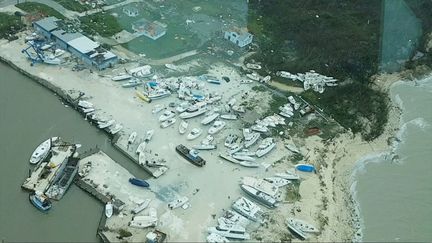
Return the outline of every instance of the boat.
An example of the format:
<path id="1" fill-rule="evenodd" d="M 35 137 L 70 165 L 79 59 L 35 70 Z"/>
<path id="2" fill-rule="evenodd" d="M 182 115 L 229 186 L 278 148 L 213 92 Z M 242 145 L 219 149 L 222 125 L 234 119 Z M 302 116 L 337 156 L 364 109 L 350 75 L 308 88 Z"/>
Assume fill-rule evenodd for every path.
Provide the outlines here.
<path id="1" fill-rule="evenodd" d="M 212 122 L 219 117 L 220 114 L 218 113 L 215 113 L 211 114 L 205 117 L 201 122 L 201 124 L 206 125 Z"/>
<path id="2" fill-rule="evenodd" d="M 139 91 L 137 91 L 135 92 L 137 97 L 144 101 L 148 103 L 151 103 L 152 100 L 146 95 L 145 95 L 141 92 Z"/>
<path id="3" fill-rule="evenodd" d="M 259 146 L 258 150 L 256 151 L 256 155 L 257 157 L 261 157 L 265 155 L 270 152 L 274 147 L 275 149 L 276 144 L 273 138 L 267 138 L 263 140 Z"/>
<path id="4" fill-rule="evenodd" d="M 131 211 L 133 214 L 137 214 L 146 208 L 147 208 L 151 200 L 152 199 L 146 199 L 141 203 L 136 206 L 138 207 L 136 207 Z"/>
<path id="5" fill-rule="evenodd" d="M 162 122 L 160 126 L 162 127 L 160 128 L 165 128 L 172 125 L 176 122 L 176 118 L 172 118 L 167 120 L 163 122 Z"/>
<path id="6" fill-rule="evenodd" d="M 111 202 L 112 201 L 110 201 L 106 203 L 105 208 L 105 214 L 107 218 L 110 218 L 113 214 L 113 206 Z"/>
<path id="7" fill-rule="evenodd" d="M 115 120 L 108 120 L 110 121 L 102 122 L 98 123 L 98 127 L 101 129 L 107 128 L 111 126 L 115 123 Z"/>
<path id="8" fill-rule="evenodd" d="M 78 102 L 78 106 L 82 108 L 88 108 L 86 109 L 90 108 L 93 108 L 93 104 L 90 102 L 82 100 L 79 100 Z"/>
<path id="9" fill-rule="evenodd" d="M 289 150 L 294 153 L 300 153 L 299 149 L 293 144 L 285 144 L 285 147 Z"/>
<path id="10" fill-rule="evenodd" d="M 241 189 L 257 201 L 266 206 L 270 208 L 272 208 L 276 207 L 276 203 L 277 203 L 276 199 L 265 193 L 258 190 L 253 187 L 246 185 L 241 185 Z"/>
<path id="11" fill-rule="evenodd" d="M 137 136 L 137 132 L 132 132 L 129 137 L 128 140 L 128 144 L 133 144 L 135 141 Z"/>
<path id="12" fill-rule="evenodd" d="M 253 81 L 248 79 L 244 79 L 240 81 L 240 84 L 248 84 L 253 83 Z"/>
<path id="13" fill-rule="evenodd" d="M 237 116 L 233 114 L 226 114 L 219 116 L 223 119 L 228 120 L 237 120 Z"/>
<path id="14" fill-rule="evenodd" d="M 129 178 L 129 182 L 134 185 L 147 188 L 148 187 L 150 186 L 146 181 L 141 179 L 135 178 Z"/>
<path id="15" fill-rule="evenodd" d="M 29 195 L 29 199 L 32 204 L 38 209 L 45 212 L 49 210 L 52 206 L 52 204 L 51 202 L 46 195 L 45 195 L 41 192 L 37 191 Z"/>
<path id="16" fill-rule="evenodd" d="M 256 159 L 252 157 L 244 155 L 238 155 L 235 153 L 231 155 L 233 156 L 232 157 L 236 159 L 241 161 L 245 161 L 254 162 Z"/>
<path id="17" fill-rule="evenodd" d="M 291 183 L 292 182 L 288 180 L 283 178 L 277 177 L 267 177 L 262 180 L 264 180 L 272 184 L 277 187 L 282 187 L 287 185 Z"/>
<path id="18" fill-rule="evenodd" d="M 188 197 L 184 196 L 179 198 L 178 198 L 174 200 L 169 203 L 168 204 L 168 208 L 172 209 L 171 210 L 182 206 L 188 202 L 189 201 Z"/>
<path id="19" fill-rule="evenodd" d="M 261 77 L 256 73 L 255 72 L 251 74 L 246 74 L 246 78 L 247 77 L 252 80 L 255 81 L 259 81 Z"/>
<path id="20" fill-rule="evenodd" d="M 58 137 L 53 137 L 51 138 L 46 140 L 36 147 L 36 148 L 32 154 L 30 160 L 30 164 L 36 164 L 40 162 L 45 159 L 48 155 L 51 147 L 52 142 L 58 140 Z"/>
<path id="21" fill-rule="evenodd" d="M 244 167 L 255 168 L 259 167 L 259 164 L 257 162 L 249 161 L 240 161 L 239 164 Z"/>
<path id="22" fill-rule="evenodd" d="M 179 116 L 180 118 L 185 119 L 191 118 L 204 114 L 207 110 L 206 106 L 201 108 L 196 109 L 198 110 L 193 111 L 189 111 L 189 107 L 185 112 L 182 112 Z"/>
<path id="23" fill-rule="evenodd" d="M 295 169 L 303 172 L 313 172 L 315 171 L 315 167 L 313 165 L 309 164 L 297 164 L 296 166 L 295 164 Z"/>
<path id="24" fill-rule="evenodd" d="M 219 226 L 215 226 L 217 227 L 209 227 L 208 230 L 209 233 L 214 233 L 227 238 L 243 240 L 249 240 L 250 238 L 250 237 L 249 233 L 240 231 L 237 231 L 233 229 L 224 229 Z"/>
<path id="25" fill-rule="evenodd" d="M 250 151 L 246 149 L 241 149 L 243 150 L 234 153 L 235 155 L 242 156 L 256 156 L 256 153 L 254 151 Z"/>
<path id="26" fill-rule="evenodd" d="M 201 142 L 201 144 L 206 145 L 212 144 L 210 143 L 214 141 L 214 137 L 213 136 L 209 134 L 209 135 L 206 136 Z"/>
<path id="27" fill-rule="evenodd" d="M 153 100 L 158 99 L 164 98 L 170 96 L 171 94 L 172 93 L 168 90 L 162 89 L 159 89 L 152 91 L 147 94 L 148 97 Z"/>
<path id="28" fill-rule="evenodd" d="M 260 138 L 260 134 L 255 132 L 254 133 L 250 133 L 252 134 L 248 137 L 248 140 L 245 136 L 245 140 L 244 144 L 245 148 L 247 148 L 251 146 L 256 143 L 259 138 Z"/>
<path id="29" fill-rule="evenodd" d="M 230 162 L 235 164 L 239 164 L 241 162 L 239 161 L 231 156 L 232 155 L 226 154 L 219 154 L 219 158 L 220 157 Z"/>
<path id="30" fill-rule="evenodd" d="M 154 114 L 158 113 L 164 109 L 165 109 L 165 105 L 161 104 L 158 104 L 154 106 L 152 110 L 153 115 Z"/>
<path id="31" fill-rule="evenodd" d="M 200 136 L 202 134 L 202 130 L 199 128 L 193 128 L 189 134 L 187 136 L 187 140 L 193 140 Z"/>
<path id="32" fill-rule="evenodd" d="M 175 117 L 176 113 L 174 111 L 170 110 L 166 110 L 159 118 L 159 122 L 163 122 L 174 117 Z"/>
<path id="33" fill-rule="evenodd" d="M 177 66 L 173 64 L 168 63 L 164 65 L 166 66 L 165 67 L 172 70 L 177 71 L 178 71 L 178 67 Z"/>
<path id="34" fill-rule="evenodd" d="M 124 88 L 129 88 L 138 86 L 142 84 L 142 81 L 138 79 L 134 79 L 132 80 L 131 80 L 121 85 Z"/>
<path id="35" fill-rule="evenodd" d="M 95 108 L 81 108 L 81 110 L 84 114 L 91 113 L 95 111 Z"/>
<path id="36" fill-rule="evenodd" d="M 147 142 L 145 141 L 143 142 L 141 142 L 138 146 L 136 150 L 136 153 L 139 154 L 144 152 L 147 145 Z"/>
<path id="37" fill-rule="evenodd" d="M 72 183 L 78 171 L 78 167 L 79 159 L 75 157 L 70 157 L 62 163 L 57 171 L 56 175 L 52 181 L 51 185 L 45 190 L 45 195 L 51 199 L 60 200 L 64 195 Z M 72 149 L 76 149 L 76 146 L 72 148 Z"/>
<path id="38" fill-rule="evenodd" d="M 153 227 L 157 225 L 157 218 L 147 216 L 146 215 L 147 219 L 143 219 L 138 221 L 139 220 L 133 220 L 128 223 L 128 226 L 131 227 L 135 228 L 142 229 L 150 227 Z"/>
<path id="39" fill-rule="evenodd" d="M 304 240 L 308 238 L 308 236 L 299 228 L 301 227 L 299 227 L 291 221 L 288 221 L 287 219 L 286 223 L 290 231 L 292 231 L 300 240 Z"/>
<path id="40" fill-rule="evenodd" d="M 214 144 L 197 144 L 199 145 L 194 145 L 193 148 L 197 150 L 212 150 L 217 148 L 218 147 Z"/>
<path id="41" fill-rule="evenodd" d="M 247 68 L 252 69 L 258 70 L 262 68 L 261 65 L 258 64 L 248 63 L 246 65 Z"/>
<path id="42" fill-rule="evenodd" d="M 286 223 L 294 226 L 299 230 L 300 230 L 305 233 L 319 233 L 320 231 L 314 226 L 302 220 L 294 218 L 288 218 Z"/>
<path id="43" fill-rule="evenodd" d="M 215 121 L 211 127 L 209 128 L 208 133 L 211 134 L 215 134 L 224 128 L 226 124 L 226 122 L 222 121 Z"/>
<path id="44" fill-rule="evenodd" d="M 228 154 L 232 155 L 233 154 L 239 151 L 243 148 L 243 145 L 241 144 L 236 144 L 232 145 L 228 151 Z"/>
<path id="45" fill-rule="evenodd" d="M 127 80 L 132 78 L 134 76 L 127 74 L 122 74 L 115 76 L 111 78 L 113 82 L 114 81 L 122 81 Z"/>
<path id="46" fill-rule="evenodd" d="M 262 211 L 260 207 L 248 199 L 244 197 L 240 197 L 239 199 L 235 201 L 232 205 L 232 208 L 237 212 L 243 216 L 251 220 L 256 222 L 261 217 L 262 213 Z"/>
<path id="47" fill-rule="evenodd" d="M 190 105 L 189 102 L 184 102 L 180 103 L 176 108 L 176 111 L 180 113 L 184 112 L 188 109 Z"/>
<path id="48" fill-rule="evenodd" d="M 270 81 L 271 80 L 271 76 L 270 75 L 266 75 L 268 76 L 263 77 L 260 81 L 264 83 L 266 83 Z"/>
<path id="49" fill-rule="evenodd" d="M 182 121 L 179 126 L 179 132 L 180 134 L 184 134 L 186 131 L 188 127 L 189 123 L 183 120 Z"/>
<path id="50" fill-rule="evenodd" d="M 254 124 L 256 125 L 251 126 L 251 130 L 259 132 L 264 133 L 268 132 L 269 130 L 266 126 L 258 124 Z"/>
<path id="51" fill-rule="evenodd" d="M 151 70 L 151 66 L 147 65 L 146 65 L 131 69 L 127 72 L 134 76 L 145 77 L 151 76 L 153 74 Z"/>
<path id="52" fill-rule="evenodd" d="M 232 110 L 236 112 L 243 113 L 245 112 L 245 107 L 240 105 L 239 106 L 235 105 L 233 107 L 232 105 Z"/>
<path id="53" fill-rule="evenodd" d="M 230 134 L 226 137 L 225 141 L 224 146 L 230 148 L 235 144 L 239 137 L 235 134 Z"/>
<path id="54" fill-rule="evenodd" d="M 247 218 L 232 210 L 228 209 L 229 210 L 225 210 L 222 216 L 217 219 L 219 225 L 228 225 L 226 226 L 234 225 L 238 225 L 244 227 L 249 226 L 247 225 L 251 222 Z"/>
<path id="55" fill-rule="evenodd" d="M 216 233 L 210 233 L 206 238 L 207 242 L 210 243 L 224 243 L 229 242 L 229 240 L 223 236 L 220 235 Z"/>
<path id="56" fill-rule="evenodd" d="M 176 150 L 180 155 L 193 164 L 201 167 L 206 164 L 206 161 L 197 154 L 199 153 L 195 150 L 190 150 L 186 147 L 185 146 L 180 144 L 181 145 L 176 146 Z"/>
<path id="57" fill-rule="evenodd" d="M 215 77 L 210 75 L 201 75 L 199 78 L 202 80 L 204 80 L 210 83 L 217 84 L 221 84 L 221 81 Z"/>
<path id="58" fill-rule="evenodd" d="M 286 173 L 275 173 L 275 176 L 281 178 L 289 180 L 296 180 L 300 179 L 300 176 L 298 174 L 291 172 L 287 170 Z"/>
<path id="59" fill-rule="evenodd" d="M 290 118 L 295 115 L 294 114 L 292 111 L 283 110 L 285 111 L 278 112 L 280 113 L 278 114 L 286 118 Z"/>
<path id="60" fill-rule="evenodd" d="M 149 142 L 151 139 L 154 133 L 154 130 L 150 130 L 146 132 L 146 137 L 144 139 L 145 142 Z"/>

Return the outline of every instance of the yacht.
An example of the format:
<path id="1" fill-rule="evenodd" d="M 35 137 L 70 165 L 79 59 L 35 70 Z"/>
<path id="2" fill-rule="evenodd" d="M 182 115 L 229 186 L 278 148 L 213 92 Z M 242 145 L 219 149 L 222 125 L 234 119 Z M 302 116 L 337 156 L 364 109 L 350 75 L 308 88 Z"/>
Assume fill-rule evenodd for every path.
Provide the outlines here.
<path id="1" fill-rule="evenodd" d="M 243 216 L 253 221 L 258 221 L 262 214 L 262 211 L 260 207 L 248 199 L 244 197 L 240 197 L 239 199 L 235 201 L 232 205 L 232 208 L 237 212 Z"/>
<path id="2" fill-rule="evenodd" d="M 247 194 L 259 202 L 266 206 L 270 208 L 272 208 L 276 207 L 276 203 L 277 203 L 276 199 L 265 193 L 260 191 L 253 187 L 246 185 L 241 185 L 241 189 Z"/>

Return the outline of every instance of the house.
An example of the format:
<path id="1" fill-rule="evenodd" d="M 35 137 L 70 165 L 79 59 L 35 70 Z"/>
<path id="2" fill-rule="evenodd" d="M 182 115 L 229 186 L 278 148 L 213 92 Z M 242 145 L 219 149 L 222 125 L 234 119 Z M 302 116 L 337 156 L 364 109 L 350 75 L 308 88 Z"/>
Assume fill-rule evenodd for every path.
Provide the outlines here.
<path id="1" fill-rule="evenodd" d="M 139 13 L 138 9 L 132 6 L 125 6 L 123 9 L 123 13 L 124 13 L 130 17 L 135 17 L 139 15 Z"/>
<path id="2" fill-rule="evenodd" d="M 144 35 L 154 40 L 155 40 L 161 37 L 166 34 L 166 25 L 164 25 L 156 21 L 151 22 L 143 18 L 137 21 L 132 24 L 132 29 L 134 30 L 137 35 Z"/>
<path id="3" fill-rule="evenodd" d="M 224 38 L 234 43 L 240 47 L 243 47 L 249 45 L 251 42 L 252 44 L 253 36 L 253 35 L 247 32 L 247 29 L 243 29 L 235 28 L 234 29 L 227 31 L 225 31 Z"/>
<path id="4" fill-rule="evenodd" d="M 93 66 L 100 70 L 102 70 L 110 67 L 119 62 L 118 57 L 113 53 L 102 48 L 99 43 L 93 41 L 80 33 L 74 32 L 68 32 L 60 28 L 60 20 L 54 17 L 49 17 L 32 23 L 36 31 L 47 39 L 55 42 L 58 47 L 70 52 L 73 55 L 77 57 L 88 66 Z"/>

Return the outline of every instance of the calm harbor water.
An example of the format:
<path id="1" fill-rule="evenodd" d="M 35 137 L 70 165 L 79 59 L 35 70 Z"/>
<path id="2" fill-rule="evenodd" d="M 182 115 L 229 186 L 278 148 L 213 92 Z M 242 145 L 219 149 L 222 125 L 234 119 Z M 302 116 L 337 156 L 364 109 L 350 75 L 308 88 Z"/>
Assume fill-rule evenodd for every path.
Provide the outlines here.
<path id="1" fill-rule="evenodd" d="M 54 94 L 33 81 L 17 72 L 4 64 L 0 63 L 0 171 L 0 240 L 9 241 L 34 242 L 39 241 L 46 242 L 50 241 L 89 242 L 99 241 L 96 235 L 96 231 L 103 209 L 102 204 L 80 189 L 73 185 L 61 201 L 54 203 L 51 211 L 47 214 L 41 213 L 29 203 L 27 192 L 21 190 L 20 186 L 29 173 L 30 165 L 28 161 L 31 154 L 36 146 L 46 139 L 52 136 L 61 136 L 64 140 L 83 144 L 81 151 L 97 146 L 136 176 L 147 177 L 144 171 L 114 149 L 111 145 L 106 135 L 84 120 L 82 116 L 70 108 L 66 108 Z"/>
<path id="2" fill-rule="evenodd" d="M 432 113 L 430 108 L 432 104 L 432 77 L 418 82 L 418 86 L 411 83 L 401 83 L 394 86 L 391 90 L 391 94 L 395 102 L 401 104 L 404 110 L 402 120 L 402 125 L 399 134 L 401 141 L 395 149 L 396 154 L 400 157 L 400 162 L 393 162 L 380 158 L 369 159 L 367 164 L 358 172 L 356 189 L 361 215 L 363 219 L 363 241 L 396 241 L 405 242 L 409 241 L 428 242 L 432 241 L 432 209 L 431 205 L 432 199 Z"/>

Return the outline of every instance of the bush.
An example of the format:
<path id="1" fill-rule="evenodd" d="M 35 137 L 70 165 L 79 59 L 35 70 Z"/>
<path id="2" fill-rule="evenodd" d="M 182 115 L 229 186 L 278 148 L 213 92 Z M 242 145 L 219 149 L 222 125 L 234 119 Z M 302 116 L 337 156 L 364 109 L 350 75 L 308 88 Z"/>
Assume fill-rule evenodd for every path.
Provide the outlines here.
<path id="1" fill-rule="evenodd" d="M 44 4 L 37 3 L 33 2 L 23 2 L 25 3 L 21 3 L 14 5 L 17 7 L 29 13 L 41 13 L 46 16 L 52 16 L 56 17 L 60 19 L 64 19 L 64 16 L 57 11 L 50 7 Z"/>
<path id="2" fill-rule="evenodd" d="M 98 34 L 104 37 L 110 37 L 115 34 L 123 30 L 122 29 L 122 28 L 115 17 L 111 15 L 106 13 L 101 12 L 99 13 L 94 14 L 87 16 L 85 16 L 80 18 L 81 22 L 81 28 L 87 33 L 91 35 Z"/>
<path id="3" fill-rule="evenodd" d="M 8 37 L 9 34 L 13 34 L 21 30 L 24 26 L 24 25 L 21 20 L 21 18 L 15 15 L 9 15 L 5 13 L 0 13 L 0 38 L 3 38 Z"/>

